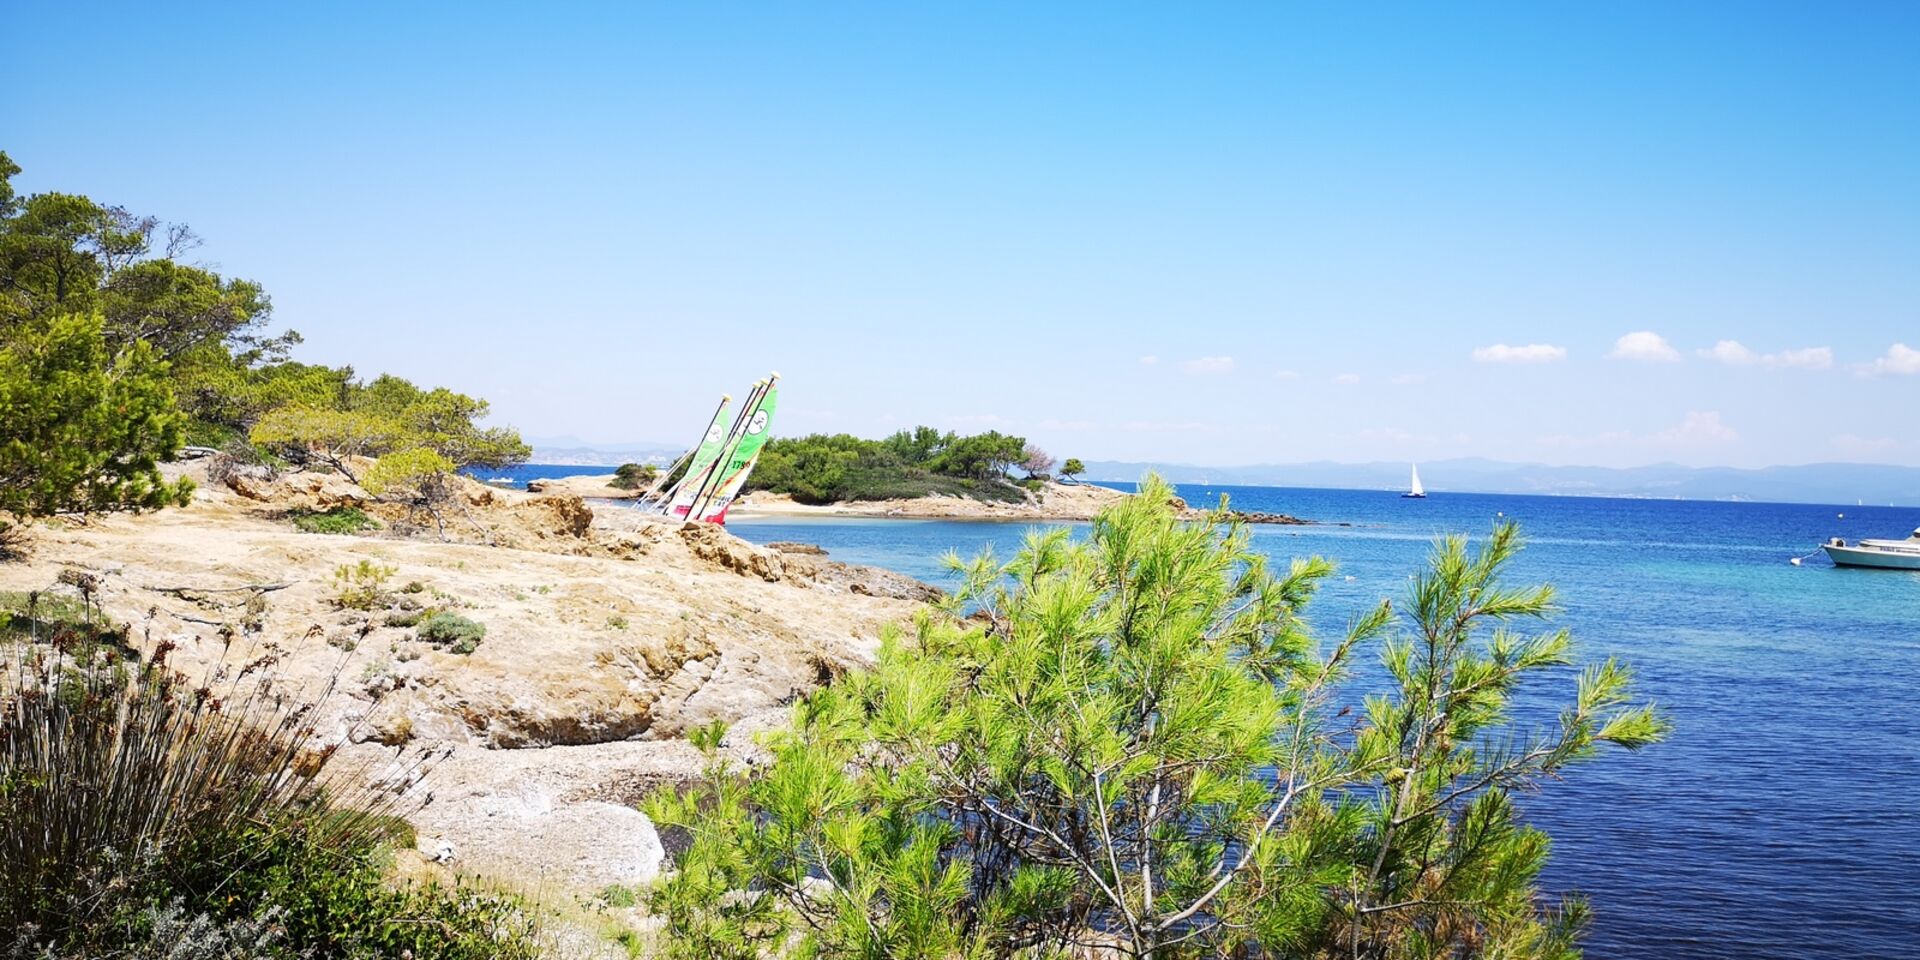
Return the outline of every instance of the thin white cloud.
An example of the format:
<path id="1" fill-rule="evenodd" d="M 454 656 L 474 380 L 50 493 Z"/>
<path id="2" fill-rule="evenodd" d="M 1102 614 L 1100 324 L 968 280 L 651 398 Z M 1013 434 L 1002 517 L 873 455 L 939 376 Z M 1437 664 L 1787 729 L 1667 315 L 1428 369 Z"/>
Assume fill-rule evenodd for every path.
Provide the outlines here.
<path id="1" fill-rule="evenodd" d="M 1640 434 L 1625 430 L 1612 430 L 1589 434 L 1557 434 L 1538 437 L 1535 442 L 1542 447 L 1573 450 L 1614 449 L 1661 449 L 1665 448 L 1715 446 L 1731 443 L 1738 439 L 1737 431 L 1725 424 L 1718 411 L 1688 412 L 1677 425 L 1648 434 Z"/>
<path id="2" fill-rule="evenodd" d="M 1904 343 L 1893 343 L 1886 354 L 1876 359 L 1864 368 L 1864 372 L 1874 375 L 1883 375 L 1888 374 L 1905 375 L 1920 374 L 1920 350 L 1909 347 Z"/>
<path id="3" fill-rule="evenodd" d="M 1654 434 L 1650 439 L 1659 444 L 1677 446 L 1719 445 L 1734 442 L 1738 437 L 1737 431 L 1723 423 L 1719 411 L 1692 411 L 1687 414 L 1680 424 Z"/>
<path id="4" fill-rule="evenodd" d="M 1223 375 L 1231 372 L 1235 366 L 1235 362 L 1231 356 L 1211 356 L 1187 360 L 1182 363 L 1182 368 L 1187 374 L 1202 375 Z"/>
<path id="5" fill-rule="evenodd" d="M 951 415 L 946 418 L 948 424 L 958 427 L 991 427 L 1006 424 L 1008 420 L 996 414 L 966 414 L 964 415 Z"/>
<path id="6" fill-rule="evenodd" d="M 1476 348 L 1472 351 L 1472 358 L 1478 362 L 1503 363 L 1539 363 L 1560 361 L 1567 358 L 1567 350 L 1563 347 L 1540 343 L 1513 346 L 1503 343 L 1497 343 L 1489 346 Z"/>
<path id="7" fill-rule="evenodd" d="M 1864 437 L 1849 433 L 1838 435 L 1832 438 L 1831 445 L 1845 456 L 1860 457 L 1882 455 L 1898 447 L 1898 441 L 1889 437 Z"/>
<path id="8" fill-rule="evenodd" d="M 1220 433 L 1225 429 L 1218 424 L 1196 421 L 1131 420 L 1122 424 L 1122 429 L 1127 432 L 1138 433 Z"/>
<path id="9" fill-rule="evenodd" d="M 1352 385 L 1361 383 L 1361 376 L 1355 373 L 1343 373 L 1332 377 L 1333 383 L 1344 385 Z"/>
<path id="10" fill-rule="evenodd" d="M 1146 355 L 1139 358 L 1139 363 L 1142 365 L 1151 366 L 1159 363 L 1160 358 L 1155 355 Z"/>
<path id="11" fill-rule="evenodd" d="M 1735 340 L 1719 340 L 1713 348 L 1697 351 L 1701 357 L 1736 366 L 1756 366 L 1771 368 L 1826 369 L 1833 365 L 1833 353 L 1828 346 L 1784 350 L 1776 353 L 1758 353 Z"/>
<path id="12" fill-rule="evenodd" d="M 1651 331 L 1638 331 L 1622 335 L 1616 342 L 1613 350 L 1608 356 L 1617 359 L 1656 362 L 1677 362 L 1680 358 L 1679 353 L 1660 335 Z"/>
<path id="13" fill-rule="evenodd" d="M 1275 372 L 1274 379 L 1281 380 L 1297 380 L 1301 375 L 1296 371 L 1289 369 L 1283 369 Z"/>

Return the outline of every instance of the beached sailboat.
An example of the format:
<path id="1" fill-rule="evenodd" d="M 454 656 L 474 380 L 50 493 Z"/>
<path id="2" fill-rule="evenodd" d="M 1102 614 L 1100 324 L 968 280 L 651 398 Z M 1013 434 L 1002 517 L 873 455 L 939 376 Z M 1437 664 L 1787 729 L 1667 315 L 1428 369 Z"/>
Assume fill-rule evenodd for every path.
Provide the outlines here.
<path id="1" fill-rule="evenodd" d="M 1909 537 L 1903 540 L 1863 539 L 1850 546 L 1842 538 L 1836 537 L 1821 547 L 1836 566 L 1863 567 L 1887 569 L 1920 570 L 1920 529 L 1916 529 Z"/>
<path id="2" fill-rule="evenodd" d="M 1411 469 L 1410 488 L 1407 493 L 1402 494 L 1402 498 L 1411 499 L 1422 499 L 1426 497 L 1416 465 L 1412 465 Z"/>

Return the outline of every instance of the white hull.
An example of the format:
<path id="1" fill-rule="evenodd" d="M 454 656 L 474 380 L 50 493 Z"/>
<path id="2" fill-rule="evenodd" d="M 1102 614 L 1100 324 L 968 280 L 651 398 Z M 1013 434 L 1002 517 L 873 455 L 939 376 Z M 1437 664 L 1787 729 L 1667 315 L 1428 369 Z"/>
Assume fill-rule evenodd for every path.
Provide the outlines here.
<path id="1" fill-rule="evenodd" d="M 1920 550 L 1902 549 L 1883 549 L 1827 545 L 1822 548 L 1836 566 L 1843 566 L 1909 570 L 1920 570 Z"/>

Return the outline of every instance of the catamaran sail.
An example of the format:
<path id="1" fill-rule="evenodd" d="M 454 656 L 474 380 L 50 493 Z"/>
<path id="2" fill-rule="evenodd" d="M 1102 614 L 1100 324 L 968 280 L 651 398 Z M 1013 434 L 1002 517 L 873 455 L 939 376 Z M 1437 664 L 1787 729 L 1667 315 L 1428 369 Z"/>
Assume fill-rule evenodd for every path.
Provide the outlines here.
<path id="1" fill-rule="evenodd" d="M 694 453 L 682 478 L 664 495 L 658 508 L 659 512 L 674 513 L 676 508 L 683 514 L 701 486 L 710 476 L 731 437 L 732 427 L 724 414 L 727 401 L 723 402 Z M 753 399 L 750 395 L 748 402 L 750 408 Z"/>
<path id="2" fill-rule="evenodd" d="M 722 469 L 728 461 L 765 394 L 772 389 L 772 380 L 756 381 L 741 409 L 741 415 L 735 420 L 718 448 L 714 457 L 697 477 L 691 471 L 665 509 L 668 515 L 692 519 L 696 515 L 695 507 L 706 502 L 718 487 Z"/>
<path id="3" fill-rule="evenodd" d="M 717 481 L 712 490 L 694 509 L 690 516 L 700 520 L 724 524 L 727 509 L 745 485 L 769 436 L 770 424 L 777 400 L 778 390 L 770 383 L 759 402 L 745 418 L 745 427 L 720 469 Z M 773 381 L 779 377 L 775 372 Z"/>
<path id="4" fill-rule="evenodd" d="M 723 418 L 732 397 L 724 393 L 711 418 L 707 429 L 700 440 L 674 460 L 666 469 L 661 471 L 655 480 L 637 502 L 644 509 L 659 509 L 662 502 L 670 498 L 671 491 L 669 484 L 684 465 L 688 465 L 710 442 L 717 448 L 719 438 L 726 430 L 726 422 Z"/>
<path id="5" fill-rule="evenodd" d="M 1417 465 L 1412 465 L 1411 469 L 1410 486 L 1409 492 L 1403 494 L 1403 498 L 1422 498 L 1426 496 L 1418 474 Z"/>

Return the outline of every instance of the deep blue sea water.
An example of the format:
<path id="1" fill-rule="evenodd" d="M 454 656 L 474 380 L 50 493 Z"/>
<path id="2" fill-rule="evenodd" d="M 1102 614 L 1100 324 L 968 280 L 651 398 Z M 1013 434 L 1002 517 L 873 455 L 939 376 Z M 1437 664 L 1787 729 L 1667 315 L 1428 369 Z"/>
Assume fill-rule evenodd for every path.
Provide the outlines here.
<path id="1" fill-rule="evenodd" d="M 1671 741 L 1637 754 L 1613 753 L 1522 799 L 1528 818 L 1555 838 L 1550 888 L 1587 894 L 1596 913 L 1587 951 L 1594 958 L 1843 958 L 1920 956 L 1920 573 L 1839 570 L 1818 557 L 1797 568 L 1787 563 L 1831 535 L 1899 537 L 1920 525 L 1917 509 L 1434 493 L 1419 502 L 1378 491 L 1182 486 L 1189 503 L 1211 503 L 1223 492 L 1243 509 L 1281 511 L 1355 526 L 1259 527 L 1254 543 L 1277 558 L 1324 555 L 1340 567 L 1310 610 L 1327 636 L 1381 597 L 1401 598 L 1436 534 L 1484 534 L 1501 514 L 1520 523 L 1530 542 L 1513 569 L 1515 580 L 1552 582 L 1585 658 L 1617 655 L 1636 667 L 1641 690 L 1669 710 L 1677 726 Z M 1028 528 L 1023 524 L 895 520 L 739 518 L 729 528 L 753 541 L 797 540 L 821 544 L 835 559 L 886 567 L 934 582 L 948 581 L 939 559 L 950 548 L 966 555 L 987 547 L 1010 557 Z M 1571 673 L 1538 684 L 1524 704 L 1532 718 L 1571 695 Z"/>
<path id="2" fill-rule="evenodd" d="M 1520 523 L 1530 542 L 1511 572 L 1516 580 L 1552 582 L 1585 658 L 1620 657 L 1636 667 L 1641 691 L 1666 707 L 1677 725 L 1671 741 L 1638 754 L 1614 753 L 1521 800 L 1529 819 L 1555 838 L 1549 887 L 1588 895 L 1595 913 L 1587 954 L 1596 958 L 1920 958 L 1920 573 L 1838 570 L 1818 557 L 1797 568 L 1788 563 L 1829 536 L 1898 538 L 1920 525 L 1920 509 L 1439 493 L 1417 502 L 1387 492 L 1187 485 L 1178 492 L 1194 504 L 1211 504 L 1224 492 L 1242 509 L 1278 511 L 1354 526 L 1257 527 L 1254 543 L 1277 558 L 1324 555 L 1340 567 L 1309 611 L 1326 636 L 1384 596 L 1399 600 L 1437 534 L 1484 534 L 1501 514 Z M 1028 524 L 856 519 L 739 519 L 729 529 L 753 541 L 799 540 L 822 545 L 838 560 L 886 567 L 939 584 L 949 580 L 939 560 L 946 551 L 1015 553 Z M 1571 695 L 1572 675 L 1562 674 L 1534 687 L 1522 701 L 1523 715 L 1536 719 Z M 516 478 L 607 472 L 605 467 L 520 467 Z"/>

